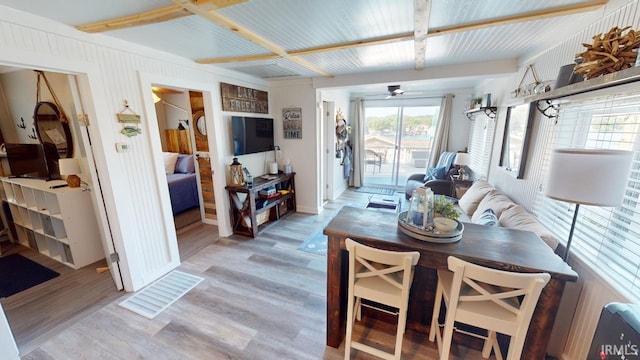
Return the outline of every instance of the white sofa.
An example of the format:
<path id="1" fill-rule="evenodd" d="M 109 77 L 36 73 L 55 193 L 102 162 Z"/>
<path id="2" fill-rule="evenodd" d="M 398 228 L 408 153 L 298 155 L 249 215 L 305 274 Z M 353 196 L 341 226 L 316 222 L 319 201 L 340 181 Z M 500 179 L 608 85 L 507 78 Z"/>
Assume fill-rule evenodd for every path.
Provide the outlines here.
<path id="1" fill-rule="evenodd" d="M 490 185 L 486 180 L 479 180 L 474 183 L 460 199 L 458 205 L 462 214 L 458 220 L 465 222 L 477 223 L 489 226 L 498 226 L 534 232 L 549 246 L 555 251 L 559 241 L 554 235 L 531 214 L 521 206 L 513 202 L 506 194 Z"/>

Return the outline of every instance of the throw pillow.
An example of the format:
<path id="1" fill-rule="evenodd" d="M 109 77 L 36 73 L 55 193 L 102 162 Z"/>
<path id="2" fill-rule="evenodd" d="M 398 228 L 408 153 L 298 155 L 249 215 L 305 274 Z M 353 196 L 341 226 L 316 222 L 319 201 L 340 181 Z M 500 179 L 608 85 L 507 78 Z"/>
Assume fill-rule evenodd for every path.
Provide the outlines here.
<path id="1" fill-rule="evenodd" d="M 477 224 L 486 226 L 497 227 L 500 225 L 498 219 L 498 218 L 493 210 L 489 208 L 484 211 L 481 215 L 476 222 Z"/>
<path id="2" fill-rule="evenodd" d="M 175 166 L 177 161 L 178 155 L 178 153 L 167 152 L 163 152 L 165 170 L 166 174 L 173 174 L 175 171 Z"/>
<path id="3" fill-rule="evenodd" d="M 443 180 L 446 174 L 446 168 L 444 167 L 434 167 L 436 168 L 429 167 L 426 172 L 424 179 L 424 181 L 435 180 Z"/>
<path id="4" fill-rule="evenodd" d="M 483 180 L 476 180 L 472 185 L 464 194 L 459 201 L 459 205 L 464 212 L 468 215 L 472 215 L 476 210 L 479 204 L 485 196 L 487 194 L 494 189 L 487 181 Z"/>
<path id="5" fill-rule="evenodd" d="M 195 172 L 195 168 L 194 159 L 193 155 L 179 154 L 177 160 L 175 167 L 175 173 L 180 173 L 189 174 Z"/>
<path id="6" fill-rule="evenodd" d="M 516 205 L 511 208 L 506 210 L 500 215 L 499 220 L 500 225 L 504 227 L 514 228 L 514 229 L 534 232 L 553 250 L 555 250 L 559 242 L 558 240 L 545 226 L 538 222 L 536 218 L 520 205 Z"/>
<path id="7" fill-rule="evenodd" d="M 488 193 L 482 200 L 473 214 L 472 218 L 472 222 L 476 223 L 483 212 L 487 209 L 491 208 L 494 212 L 498 218 L 499 218 L 503 211 L 512 207 L 516 205 L 509 197 L 500 190 L 494 189 Z"/>

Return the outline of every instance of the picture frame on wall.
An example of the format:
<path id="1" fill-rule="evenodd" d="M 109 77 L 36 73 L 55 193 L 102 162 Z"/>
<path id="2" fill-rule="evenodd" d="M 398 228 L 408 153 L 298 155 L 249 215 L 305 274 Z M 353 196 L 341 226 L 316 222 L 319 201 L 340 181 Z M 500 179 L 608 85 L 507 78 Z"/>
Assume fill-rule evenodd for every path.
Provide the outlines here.
<path id="1" fill-rule="evenodd" d="M 283 108 L 282 112 L 283 120 L 283 134 L 285 139 L 302 139 L 302 127 L 301 108 Z"/>

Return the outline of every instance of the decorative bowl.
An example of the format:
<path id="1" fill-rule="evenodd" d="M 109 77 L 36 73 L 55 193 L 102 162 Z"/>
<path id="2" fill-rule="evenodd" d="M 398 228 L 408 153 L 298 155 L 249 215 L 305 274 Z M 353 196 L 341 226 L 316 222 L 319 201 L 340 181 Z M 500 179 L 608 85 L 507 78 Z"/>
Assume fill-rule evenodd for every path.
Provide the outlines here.
<path id="1" fill-rule="evenodd" d="M 433 219 L 434 225 L 437 230 L 442 233 L 445 233 L 453 231 L 458 226 L 458 222 L 452 219 L 450 219 L 442 217 L 437 217 Z"/>

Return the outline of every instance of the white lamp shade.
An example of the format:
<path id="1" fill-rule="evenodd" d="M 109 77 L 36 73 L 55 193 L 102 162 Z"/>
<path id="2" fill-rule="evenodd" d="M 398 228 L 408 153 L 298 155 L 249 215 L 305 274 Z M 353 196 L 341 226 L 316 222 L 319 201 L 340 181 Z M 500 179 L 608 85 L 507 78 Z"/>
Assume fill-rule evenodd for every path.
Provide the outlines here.
<path id="1" fill-rule="evenodd" d="M 554 199 L 572 203 L 599 206 L 619 206 L 622 202 L 628 178 L 633 153 L 628 151 L 593 149 L 558 149 L 553 152 L 549 174 L 549 179 L 546 190 L 546 196 Z"/>
<path id="2" fill-rule="evenodd" d="M 455 159 L 454 158 L 454 163 L 455 165 L 466 166 L 470 165 L 470 157 L 469 153 L 457 153 Z"/>
<path id="3" fill-rule="evenodd" d="M 62 158 L 64 159 L 59 159 L 59 169 L 60 175 L 75 175 L 81 173 L 78 161 L 74 158 Z"/>

